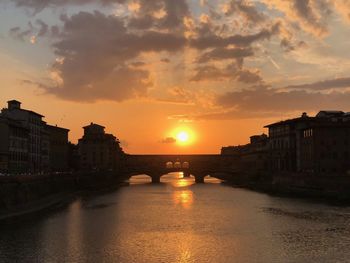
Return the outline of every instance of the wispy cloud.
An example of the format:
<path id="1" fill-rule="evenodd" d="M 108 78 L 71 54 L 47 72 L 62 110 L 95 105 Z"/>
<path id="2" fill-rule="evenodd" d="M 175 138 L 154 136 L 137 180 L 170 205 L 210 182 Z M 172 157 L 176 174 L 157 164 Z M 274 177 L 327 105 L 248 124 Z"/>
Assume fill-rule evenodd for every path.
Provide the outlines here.
<path id="1" fill-rule="evenodd" d="M 167 137 L 163 139 L 159 142 L 166 144 L 172 144 L 176 143 L 176 139 L 173 137 Z"/>
<path id="2" fill-rule="evenodd" d="M 284 88 L 289 89 L 300 89 L 319 90 L 338 89 L 350 88 L 350 77 L 346 77 L 348 78 L 338 78 L 310 83 L 304 84 L 294 85 L 290 85 Z"/>

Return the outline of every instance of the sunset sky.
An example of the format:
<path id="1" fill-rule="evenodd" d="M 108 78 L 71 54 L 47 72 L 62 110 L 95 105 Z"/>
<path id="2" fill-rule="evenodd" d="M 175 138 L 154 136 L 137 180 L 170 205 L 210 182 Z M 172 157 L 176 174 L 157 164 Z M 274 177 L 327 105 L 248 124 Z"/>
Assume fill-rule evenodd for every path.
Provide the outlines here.
<path id="1" fill-rule="evenodd" d="M 129 153 L 218 153 L 223 146 L 247 143 L 250 135 L 266 132 L 263 126 L 274 121 L 299 116 L 304 110 L 311 115 L 322 109 L 350 110 L 350 0 L 253 0 L 249 1 L 205 0 L 0 0 L 0 104 L 5 108 L 7 100 L 14 99 L 22 101 L 22 107 L 44 114 L 47 122 L 71 129 L 70 140 L 76 142 L 83 132 L 81 127 L 93 122 L 106 126 L 106 130 L 119 138 L 125 151 Z M 189 138 L 188 143 L 175 142 L 180 131 L 187 131 Z"/>

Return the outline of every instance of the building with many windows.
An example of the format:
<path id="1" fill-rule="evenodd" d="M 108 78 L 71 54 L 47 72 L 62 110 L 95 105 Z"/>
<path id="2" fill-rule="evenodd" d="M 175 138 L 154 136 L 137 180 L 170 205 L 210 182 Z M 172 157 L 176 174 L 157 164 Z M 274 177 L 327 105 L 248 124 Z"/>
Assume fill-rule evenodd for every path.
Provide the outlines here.
<path id="1" fill-rule="evenodd" d="M 58 172 L 63 172 L 69 170 L 69 149 L 68 136 L 69 130 L 64 128 L 58 127 L 59 126 L 46 125 L 46 129 L 49 139 L 49 167 L 51 171 Z"/>
<path id="2" fill-rule="evenodd" d="M 23 126 L 20 122 L 2 117 L 0 115 L 0 173 L 6 173 L 10 172 L 19 173 L 24 173 L 28 171 L 29 164 L 28 159 L 28 146 L 29 130 Z"/>
<path id="3" fill-rule="evenodd" d="M 48 154 L 47 149 L 48 143 L 44 128 L 45 128 L 45 123 L 43 120 L 44 116 L 35 112 L 21 108 L 21 102 L 14 100 L 10 100 L 12 101 L 8 101 L 8 108 L 6 108 L 1 111 L 1 115 L 6 118 L 17 121 L 22 124 L 22 126 L 29 130 L 28 137 L 28 158 L 29 168 L 30 172 L 38 172 L 44 170 L 48 166 L 47 162 L 48 158 Z"/>
<path id="4" fill-rule="evenodd" d="M 222 147 L 221 152 L 222 155 L 229 155 L 237 157 L 239 161 L 239 166 L 242 171 L 250 173 L 256 173 L 263 172 L 267 170 L 268 163 L 267 159 L 268 143 L 268 137 L 265 133 L 261 135 L 254 135 L 250 137 L 250 143 L 244 145 L 234 146 Z"/>
<path id="5" fill-rule="evenodd" d="M 295 174 L 299 173 L 321 175 L 341 175 L 350 174 L 350 113 L 345 113 L 342 111 L 320 111 L 317 115 L 310 117 L 304 112 L 300 117 L 277 122 L 265 126 L 268 130 L 268 136 L 264 134 L 250 137 L 250 143 L 245 145 L 223 147 L 220 154 L 233 156 L 239 160 L 239 165 L 242 171 L 254 173 L 267 172 L 271 174 Z"/>
<path id="6" fill-rule="evenodd" d="M 0 126 L 1 143 L 0 150 L 0 166 L 4 168 L 10 173 L 37 173 L 50 171 L 50 141 L 53 142 L 56 135 L 52 134 L 55 130 L 50 128 L 43 119 L 44 116 L 33 111 L 21 108 L 21 102 L 16 100 L 8 101 L 8 107 L 1 110 L 0 119 L 1 117 Z M 53 153 L 56 154 L 56 147 L 53 143 Z M 68 144 L 68 136 L 65 137 L 67 146 Z"/>
<path id="7" fill-rule="evenodd" d="M 84 131 L 83 138 L 79 139 L 78 146 L 80 158 L 80 168 L 84 170 L 118 170 L 120 163 L 121 158 L 124 154 L 120 146 L 119 142 L 114 135 L 105 133 L 105 127 L 94 123 L 91 123 L 90 125 L 83 127 Z"/>
<path id="8" fill-rule="evenodd" d="M 269 167 L 271 171 L 301 172 L 323 174 L 344 174 L 350 172 L 350 115 L 341 111 L 320 111 L 315 117 L 309 117 L 305 112 L 301 117 L 274 123 L 266 126 L 269 130 Z"/>

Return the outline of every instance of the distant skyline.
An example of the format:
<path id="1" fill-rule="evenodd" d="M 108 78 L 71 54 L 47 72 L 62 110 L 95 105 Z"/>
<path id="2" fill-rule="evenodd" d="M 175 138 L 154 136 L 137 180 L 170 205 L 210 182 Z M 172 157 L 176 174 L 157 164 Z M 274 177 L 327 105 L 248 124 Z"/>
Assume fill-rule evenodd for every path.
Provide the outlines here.
<path id="1" fill-rule="evenodd" d="M 43 114 L 48 123 L 70 128 L 70 140 L 76 142 L 83 132 L 82 127 L 92 122 L 106 126 L 106 131 L 114 134 L 121 140 L 123 148 L 130 153 L 218 153 L 223 146 L 247 143 L 250 135 L 266 132 L 263 126 L 271 122 L 298 116 L 304 111 L 312 115 L 321 110 L 338 110 L 349 111 L 350 91 L 350 0 L 254 0 L 249 1 L 225 0 L 48 0 L 3 0 L 0 4 L 0 85 L 0 105 L 5 108 L 7 100 L 16 99 L 21 101 L 23 107 Z M 178 143 L 188 135 L 188 143 Z"/>

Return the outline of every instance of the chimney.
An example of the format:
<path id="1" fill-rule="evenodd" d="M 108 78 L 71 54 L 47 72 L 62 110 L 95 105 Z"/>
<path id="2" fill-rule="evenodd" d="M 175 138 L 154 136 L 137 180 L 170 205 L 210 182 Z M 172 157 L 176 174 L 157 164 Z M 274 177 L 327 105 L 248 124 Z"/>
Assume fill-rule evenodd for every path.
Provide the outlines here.
<path id="1" fill-rule="evenodd" d="M 308 116 L 306 112 L 303 112 L 301 117 L 303 118 L 307 118 Z"/>
<path id="2" fill-rule="evenodd" d="M 16 100 L 12 100 L 8 101 L 8 109 L 11 110 L 16 109 L 20 109 L 21 107 L 21 102 L 20 102 Z"/>

